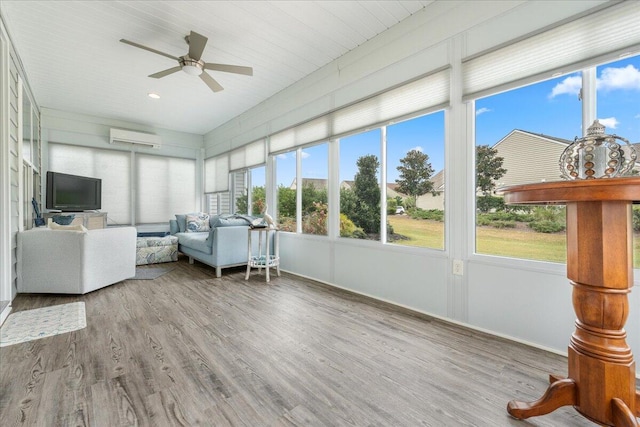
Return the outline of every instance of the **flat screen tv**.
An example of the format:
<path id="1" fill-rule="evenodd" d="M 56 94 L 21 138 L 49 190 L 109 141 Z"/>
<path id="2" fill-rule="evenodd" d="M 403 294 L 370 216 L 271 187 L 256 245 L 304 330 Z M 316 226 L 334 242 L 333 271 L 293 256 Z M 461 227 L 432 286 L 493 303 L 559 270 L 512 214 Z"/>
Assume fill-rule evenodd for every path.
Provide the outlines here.
<path id="1" fill-rule="evenodd" d="M 47 174 L 46 209 L 55 210 L 75 212 L 90 210 L 97 210 L 101 209 L 101 179 L 96 178 L 79 176 L 48 171 Z"/>

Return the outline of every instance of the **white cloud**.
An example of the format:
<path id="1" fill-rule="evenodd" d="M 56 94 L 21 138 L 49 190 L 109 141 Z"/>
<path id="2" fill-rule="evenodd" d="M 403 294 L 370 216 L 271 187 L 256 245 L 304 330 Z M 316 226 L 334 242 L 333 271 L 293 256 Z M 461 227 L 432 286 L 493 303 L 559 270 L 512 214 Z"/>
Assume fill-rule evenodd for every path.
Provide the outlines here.
<path id="1" fill-rule="evenodd" d="M 630 64 L 625 67 L 616 68 L 614 67 L 608 67 L 603 70 L 600 77 L 597 80 L 597 90 L 608 91 L 619 89 L 626 90 L 640 90 L 640 70 Z M 564 79 L 553 88 L 549 98 L 564 94 L 573 95 L 577 95 L 582 85 L 582 79 L 580 75 L 573 75 Z"/>
<path id="2" fill-rule="evenodd" d="M 286 153 L 282 153 L 282 154 L 277 155 L 277 158 L 280 159 L 286 159 L 287 157 Z"/>
<path id="3" fill-rule="evenodd" d="M 301 157 L 302 159 L 306 159 L 306 158 L 310 157 L 311 154 L 307 152 L 303 151 L 302 150 Z"/>
<path id="4" fill-rule="evenodd" d="M 578 95 L 582 85 L 582 79 L 579 75 L 574 75 L 566 78 L 561 82 L 557 84 L 552 90 L 551 94 L 549 94 L 549 98 L 553 98 L 556 96 L 564 94 L 573 95 Z"/>
<path id="5" fill-rule="evenodd" d="M 481 109 L 476 110 L 476 116 L 478 116 L 484 113 L 491 112 L 492 110 L 488 108 L 484 107 L 480 108 Z"/>
<path id="6" fill-rule="evenodd" d="M 639 119 L 640 119 L 640 114 L 638 114 L 633 117 Z"/>
<path id="7" fill-rule="evenodd" d="M 409 151 L 414 150 L 419 152 L 423 152 L 423 148 L 421 146 L 417 146 L 415 147 L 410 149 Z"/>
<path id="8" fill-rule="evenodd" d="M 620 123 L 615 117 L 611 117 L 609 118 L 604 118 L 598 119 L 600 123 L 609 129 L 616 129 L 617 127 Z"/>
<path id="9" fill-rule="evenodd" d="M 636 69 L 633 65 L 630 64 L 622 68 L 616 68 L 608 67 L 603 70 L 600 77 L 597 82 L 597 88 L 606 91 L 618 89 L 635 90 L 640 90 L 640 70 Z"/>

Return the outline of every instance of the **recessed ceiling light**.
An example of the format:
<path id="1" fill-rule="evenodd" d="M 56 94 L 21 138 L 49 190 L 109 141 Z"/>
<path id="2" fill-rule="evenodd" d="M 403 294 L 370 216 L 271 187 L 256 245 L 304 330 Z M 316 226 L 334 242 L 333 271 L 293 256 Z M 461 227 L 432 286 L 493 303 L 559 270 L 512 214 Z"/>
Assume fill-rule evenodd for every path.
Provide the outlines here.
<path id="1" fill-rule="evenodd" d="M 148 96 L 153 99 L 159 99 L 160 97 L 160 95 L 156 93 L 152 92 L 151 92 L 147 94 L 149 95 Z"/>

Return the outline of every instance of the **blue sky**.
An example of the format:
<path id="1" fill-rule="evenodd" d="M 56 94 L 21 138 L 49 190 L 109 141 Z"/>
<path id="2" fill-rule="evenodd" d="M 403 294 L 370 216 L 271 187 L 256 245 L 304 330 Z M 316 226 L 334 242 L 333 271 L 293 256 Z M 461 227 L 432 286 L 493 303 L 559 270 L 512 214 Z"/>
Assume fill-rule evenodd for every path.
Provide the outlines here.
<path id="1" fill-rule="evenodd" d="M 476 100 L 476 144 L 492 146 L 514 129 L 519 129 L 572 140 L 577 136 L 581 136 L 582 105 L 578 97 L 581 81 L 580 73 L 574 73 Z M 619 135 L 634 143 L 640 142 L 640 55 L 597 67 L 597 117 L 606 127 L 606 133 Z M 444 167 L 444 112 L 440 111 L 418 118 L 387 126 L 388 182 L 394 182 L 398 175 L 396 167 L 400 164 L 399 160 L 411 149 L 418 149 L 429 155 L 430 161 L 436 173 Z M 352 180 L 357 171 L 356 160 L 363 155 L 376 154 L 380 160 L 380 129 L 374 130 L 344 138 L 340 141 L 340 180 Z M 327 166 L 328 150 L 326 144 L 303 149 L 303 177 L 308 178 L 327 178 L 328 173 Z M 289 154 L 278 157 L 278 184 L 290 185 L 295 176 L 295 157 Z M 254 178 L 254 185 L 264 185 L 264 179 L 260 184 Z"/>

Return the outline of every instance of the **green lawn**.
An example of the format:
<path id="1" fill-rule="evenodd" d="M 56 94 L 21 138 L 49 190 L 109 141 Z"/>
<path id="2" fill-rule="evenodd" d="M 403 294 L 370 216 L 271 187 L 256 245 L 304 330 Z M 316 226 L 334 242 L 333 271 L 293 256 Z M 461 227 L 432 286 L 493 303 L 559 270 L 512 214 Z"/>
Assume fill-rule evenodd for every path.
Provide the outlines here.
<path id="1" fill-rule="evenodd" d="M 556 234 L 537 233 L 533 231 L 516 229 L 499 229 L 488 227 L 477 227 L 477 252 L 484 254 L 565 263 L 566 259 L 566 239 L 564 233 Z M 415 220 L 405 215 L 390 215 L 387 220 L 393 227 L 395 233 L 406 236 L 410 240 L 398 240 L 393 242 L 394 244 L 442 249 L 444 240 L 444 223 L 427 220 Z M 634 268 L 640 268 L 640 235 L 635 234 L 634 239 Z"/>

